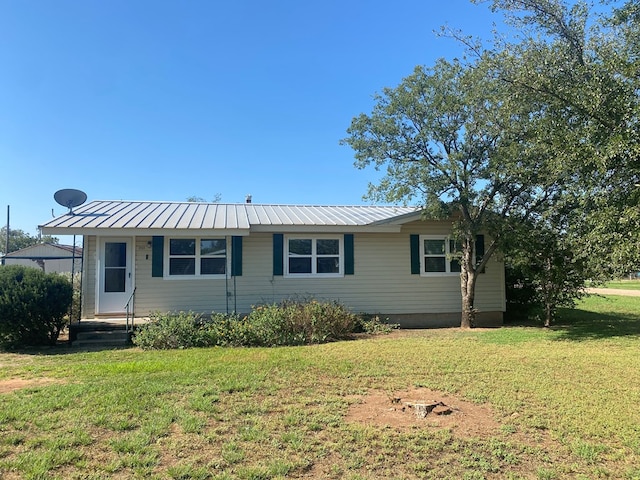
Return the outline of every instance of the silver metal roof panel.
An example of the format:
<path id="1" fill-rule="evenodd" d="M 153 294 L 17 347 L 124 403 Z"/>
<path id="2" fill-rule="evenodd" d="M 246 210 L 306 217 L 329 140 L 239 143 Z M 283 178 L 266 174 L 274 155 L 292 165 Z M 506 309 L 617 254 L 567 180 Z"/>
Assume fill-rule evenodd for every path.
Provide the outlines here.
<path id="1" fill-rule="evenodd" d="M 74 214 L 66 214 L 51 220 L 41 226 L 44 232 L 60 234 L 98 232 L 109 229 L 141 234 L 146 230 L 189 231 L 197 230 L 216 231 L 242 231 L 246 234 L 252 228 L 256 227 L 263 231 L 287 227 L 314 227 L 325 228 L 385 226 L 389 227 L 403 222 L 394 220 L 408 217 L 418 211 L 415 207 L 367 206 L 319 206 L 297 205 L 241 204 L 226 204 L 178 202 L 106 201 L 92 201 L 75 209 Z"/>

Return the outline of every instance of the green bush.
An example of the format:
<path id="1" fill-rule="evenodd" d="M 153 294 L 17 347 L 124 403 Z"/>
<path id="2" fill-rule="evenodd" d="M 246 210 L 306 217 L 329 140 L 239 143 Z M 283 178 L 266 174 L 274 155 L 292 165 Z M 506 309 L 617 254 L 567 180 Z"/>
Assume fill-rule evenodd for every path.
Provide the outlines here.
<path id="1" fill-rule="evenodd" d="M 140 326 L 136 332 L 134 339 L 134 343 L 144 349 L 174 349 L 207 346 L 209 346 L 207 339 L 207 330 L 201 315 L 190 312 L 181 312 L 177 313 L 156 313 L 151 316 L 150 322 Z"/>
<path id="2" fill-rule="evenodd" d="M 346 338 L 353 332 L 358 318 L 342 305 L 336 302 L 311 301 L 286 301 L 279 304 L 262 305 L 253 308 L 250 314 L 244 317 L 214 313 L 207 321 L 200 315 L 192 313 L 179 313 L 157 314 L 153 316 L 151 322 L 140 326 L 133 339 L 135 344 L 146 349 L 161 349 L 218 346 L 278 346 L 322 343 Z"/>
<path id="3" fill-rule="evenodd" d="M 67 315 L 72 301 L 73 288 L 70 282 L 62 276 L 54 273 L 47 274 L 37 269 L 21 266 L 14 265 L 10 266 L 0 266 L 0 344 L 5 347 L 55 345 L 59 335 L 68 323 Z"/>
<path id="4" fill-rule="evenodd" d="M 371 335 L 389 334 L 394 330 L 399 328 L 400 324 L 391 323 L 381 320 L 379 316 L 362 315 L 359 320 L 357 327 L 357 331 Z"/>
<path id="5" fill-rule="evenodd" d="M 80 272 L 75 272 L 72 277 L 70 272 L 64 273 L 59 274 L 65 278 L 72 284 L 73 288 L 73 298 L 72 303 L 70 309 L 70 322 L 79 322 L 81 318 L 81 278 L 82 276 Z"/>
<path id="6" fill-rule="evenodd" d="M 321 302 L 314 300 L 308 301 L 285 301 L 279 304 L 272 304 L 255 307 L 249 315 L 246 320 L 253 328 L 253 339 L 257 344 L 265 346 L 292 345 L 323 343 L 343 339 L 354 331 L 357 317 L 341 304 L 337 302 Z"/>

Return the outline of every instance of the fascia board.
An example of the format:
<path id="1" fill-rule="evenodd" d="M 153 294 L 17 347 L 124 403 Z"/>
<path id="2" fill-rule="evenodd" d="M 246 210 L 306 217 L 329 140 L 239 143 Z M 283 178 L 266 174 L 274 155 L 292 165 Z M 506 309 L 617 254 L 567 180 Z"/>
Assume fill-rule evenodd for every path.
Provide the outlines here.
<path id="1" fill-rule="evenodd" d="M 49 235 L 79 235 L 115 237 L 146 236 L 181 236 L 185 237 L 190 236 L 245 236 L 249 235 L 249 229 L 135 229 L 99 228 L 49 227 L 40 227 L 42 234 Z"/>
<path id="2" fill-rule="evenodd" d="M 371 224 L 372 226 L 393 225 L 401 225 L 418 220 L 422 220 L 424 214 L 420 211 L 417 212 L 410 213 L 408 214 L 402 215 L 388 219 L 378 221 Z"/>

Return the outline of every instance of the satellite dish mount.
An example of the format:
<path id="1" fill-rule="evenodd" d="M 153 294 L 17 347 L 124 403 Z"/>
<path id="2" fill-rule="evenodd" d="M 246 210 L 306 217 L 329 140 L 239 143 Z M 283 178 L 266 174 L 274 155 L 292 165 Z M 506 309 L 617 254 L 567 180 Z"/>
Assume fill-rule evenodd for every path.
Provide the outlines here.
<path id="1" fill-rule="evenodd" d="M 68 208 L 69 210 L 69 214 L 74 215 L 72 208 L 82 205 L 87 199 L 87 195 L 83 191 L 74 189 L 62 189 L 55 192 L 54 197 L 55 201 L 59 204 Z"/>

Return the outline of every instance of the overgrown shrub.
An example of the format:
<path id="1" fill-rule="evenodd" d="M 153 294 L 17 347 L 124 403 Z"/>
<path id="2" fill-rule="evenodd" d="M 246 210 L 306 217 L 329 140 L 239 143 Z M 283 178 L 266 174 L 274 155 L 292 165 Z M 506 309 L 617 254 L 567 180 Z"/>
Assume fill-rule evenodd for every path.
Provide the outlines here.
<path id="1" fill-rule="evenodd" d="M 363 315 L 359 318 L 356 330 L 357 332 L 364 333 L 371 335 L 389 334 L 394 330 L 399 328 L 400 324 L 391 323 L 384 321 L 377 315 Z"/>
<path id="2" fill-rule="evenodd" d="M 190 312 L 181 312 L 177 313 L 156 313 L 151 315 L 150 322 L 139 327 L 134 338 L 134 343 L 144 349 L 172 349 L 209 346 L 206 333 L 207 329 L 201 315 Z"/>
<path id="3" fill-rule="evenodd" d="M 73 298 L 69 314 L 70 322 L 79 322 L 81 317 L 81 279 L 82 277 L 81 272 L 75 272 L 72 277 L 71 272 L 61 273 L 60 275 L 64 276 L 68 281 L 72 283 L 73 289 Z"/>
<path id="4" fill-rule="evenodd" d="M 146 349 L 159 349 L 216 346 L 277 346 L 322 343 L 346 338 L 353 332 L 357 322 L 357 317 L 342 305 L 336 302 L 311 301 L 286 301 L 278 304 L 262 305 L 253 308 L 249 315 L 243 317 L 214 313 L 207 321 L 200 315 L 192 313 L 154 314 L 150 323 L 141 325 L 133 339 L 135 344 Z"/>
<path id="5" fill-rule="evenodd" d="M 246 320 L 253 328 L 253 339 L 257 344 L 267 346 L 312 344 L 328 342 L 346 338 L 354 329 L 357 317 L 343 305 L 337 302 L 320 302 L 315 300 L 305 301 L 289 301 L 280 303 L 255 307 L 249 315 Z"/>
<path id="6" fill-rule="evenodd" d="M 54 273 L 47 274 L 37 269 L 15 265 L 9 266 L 0 266 L 0 344 L 5 347 L 55 345 L 59 335 L 66 326 L 68 321 L 66 317 L 71 304 L 73 291 L 71 283 L 61 275 Z"/>

